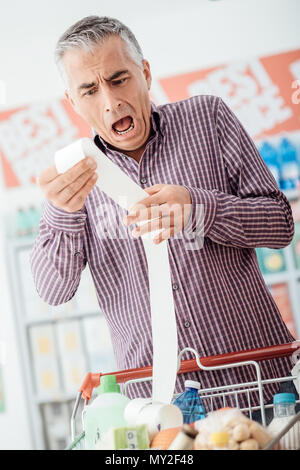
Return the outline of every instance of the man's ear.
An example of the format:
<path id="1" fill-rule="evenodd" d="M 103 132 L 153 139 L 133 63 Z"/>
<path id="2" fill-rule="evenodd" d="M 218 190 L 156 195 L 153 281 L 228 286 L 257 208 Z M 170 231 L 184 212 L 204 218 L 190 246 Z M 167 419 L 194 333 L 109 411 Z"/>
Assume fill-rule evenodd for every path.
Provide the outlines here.
<path id="1" fill-rule="evenodd" d="M 149 90 L 150 90 L 152 81 L 151 71 L 150 69 L 150 65 L 148 61 L 144 59 L 143 58 L 142 64 L 143 62 L 143 73 L 145 77 L 147 83 L 148 89 Z"/>
<path id="2" fill-rule="evenodd" d="M 65 97 L 68 102 L 69 102 L 73 109 L 77 112 L 76 107 L 76 105 L 70 94 L 69 94 L 67 90 L 65 90 Z"/>

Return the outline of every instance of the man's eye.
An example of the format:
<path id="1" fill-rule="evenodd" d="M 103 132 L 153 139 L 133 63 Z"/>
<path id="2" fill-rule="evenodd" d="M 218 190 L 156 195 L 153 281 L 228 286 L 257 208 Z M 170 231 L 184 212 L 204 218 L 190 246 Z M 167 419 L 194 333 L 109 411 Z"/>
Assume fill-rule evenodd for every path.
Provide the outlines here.
<path id="1" fill-rule="evenodd" d="M 128 79 L 126 78 L 122 78 L 124 79 L 121 79 L 113 81 L 112 82 L 113 85 L 119 85 L 123 83 Z"/>
<path id="2" fill-rule="evenodd" d="M 94 94 L 97 90 L 95 89 L 90 89 L 92 90 L 88 90 L 84 95 L 85 96 L 90 96 Z"/>

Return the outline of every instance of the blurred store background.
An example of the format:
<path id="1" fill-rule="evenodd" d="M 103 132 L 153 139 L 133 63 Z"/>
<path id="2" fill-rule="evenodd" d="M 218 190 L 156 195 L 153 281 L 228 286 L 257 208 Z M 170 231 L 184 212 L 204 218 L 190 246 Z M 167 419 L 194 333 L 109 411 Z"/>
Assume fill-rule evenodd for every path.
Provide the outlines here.
<path id="1" fill-rule="evenodd" d="M 300 2 L 296 0 L 153 0 L 149 2 L 138 0 L 109 2 L 104 0 L 66 1 L 11 0 L 2 4 L 0 19 L 0 215 L 0 287 L 1 297 L 0 319 L 0 449 L 60 449 L 65 447 L 69 438 L 69 424 L 71 409 L 78 385 L 86 371 L 109 371 L 114 369 L 110 337 L 102 314 L 99 310 L 88 270 L 84 272 L 78 293 L 68 304 L 57 307 L 49 307 L 36 295 L 30 271 L 28 256 L 37 233 L 43 198 L 35 184 L 35 178 L 41 170 L 52 164 L 54 151 L 81 136 L 90 136 L 90 130 L 74 113 L 63 99 L 63 87 L 53 61 L 53 51 L 59 35 L 69 26 L 82 17 L 93 14 L 117 17 L 133 30 L 152 68 L 153 79 L 152 98 L 157 104 L 183 99 L 196 94 L 218 94 L 233 109 L 255 141 L 262 156 L 292 204 L 295 220 L 295 235 L 292 245 L 282 250 L 258 249 L 257 253 L 263 275 L 289 329 L 298 339 L 300 335 L 300 38 L 299 30 Z"/>

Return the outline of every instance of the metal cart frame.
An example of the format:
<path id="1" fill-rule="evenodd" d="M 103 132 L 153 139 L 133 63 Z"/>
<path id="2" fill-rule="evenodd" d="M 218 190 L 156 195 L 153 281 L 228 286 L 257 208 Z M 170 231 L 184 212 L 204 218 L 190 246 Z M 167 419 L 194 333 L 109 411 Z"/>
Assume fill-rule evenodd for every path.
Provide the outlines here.
<path id="1" fill-rule="evenodd" d="M 178 374 L 182 374 L 201 370 L 210 371 L 239 367 L 246 367 L 251 366 L 255 368 L 257 380 L 251 382 L 234 384 L 204 389 L 200 389 L 199 393 L 207 408 L 213 411 L 213 404 L 214 398 L 221 398 L 224 406 L 228 406 L 227 402 L 229 397 L 234 397 L 235 406 L 243 412 L 247 412 L 251 420 L 253 411 L 260 410 L 261 414 L 262 426 L 266 425 L 265 409 L 274 405 L 264 405 L 263 394 L 263 386 L 272 383 L 278 383 L 292 381 L 297 382 L 298 386 L 298 390 L 300 390 L 300 366 L 298 375 L 291 375 L 274 379 L 270 379 L 262 380 L 259 361 L 267 360 L 276 358 L 292 356 L 294 364 L 300 359 L 300 340 L 295 342 L 255 349 L 206 357 L 200 357 L 197 351 L 191 348 L 186 348 L 181 351 L 178 357 Z M 124 390 L 125 396 L 128 386 L 133 383 L 139 383 L 152 380 L 152 366 L 125 370 L 116 372 L 104 373 L 87 373 L 77 394 L 71 420 L 71 438 L 72 442 L 67 450 L 83 449 L 85 433 L 76 436 L 76 427 L 75 420 L 82 397 L 85 401 L 86 406 L 90 400 L 94 388 L 100 385 L 101 377 L 105 375 L 116 375 L 118 384 L 124 384 Z M 249 407 L 239 408 L 239 394 L 247 394 Z M 259 400 L 259 406 L 251 406 L 251 393 L 258 392 Z M 195 357 L 193 359 L 181 360 L 186 352 L 192 353 Z M 280 437 L 278 436 L 267 446 L 270 448 L 277 443 Z"/>

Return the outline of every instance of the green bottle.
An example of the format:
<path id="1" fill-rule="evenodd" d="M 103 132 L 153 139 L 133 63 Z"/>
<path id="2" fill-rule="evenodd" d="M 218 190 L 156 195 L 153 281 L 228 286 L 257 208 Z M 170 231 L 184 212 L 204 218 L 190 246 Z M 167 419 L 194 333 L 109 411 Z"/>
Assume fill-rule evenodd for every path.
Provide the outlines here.
<path id="1" fill-rule="evenodd" d="M 101 378 L 101 385 L 97 388 L 98 396 L 84 411 L 83 419 L 84 421 L 85 439 L 86 449 L 90 450 L 103 449 L 109 448 L 109 444 L 107 440 L 107 432 L 112 428 L 126 426 L 126 421 L 124 417 L 124 409 L 131 400 L 120 393 L 120 387 L 117 383 L 115 375 L 107 375 L 102 377 Z"/>

